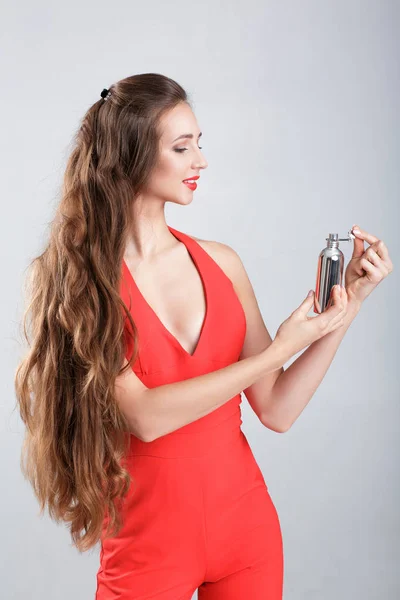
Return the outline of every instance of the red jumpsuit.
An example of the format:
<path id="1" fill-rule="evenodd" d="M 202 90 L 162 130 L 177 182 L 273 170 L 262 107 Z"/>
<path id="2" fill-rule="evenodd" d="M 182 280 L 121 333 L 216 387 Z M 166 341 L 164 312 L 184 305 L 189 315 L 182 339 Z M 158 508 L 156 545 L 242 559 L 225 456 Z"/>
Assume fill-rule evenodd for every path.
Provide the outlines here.
<path id="1" fill-rule="evenodd" d="M 97 583 L 96 600 L 189 600 L 198 589 L 198 600 L 281 600 L 283 589 L 283 547 L 279 519 L 262 474 L 241 427 L 240 392 L 213 412 L 151 442 L 144 442 L 131 434 L 126 464 L 133 478 L 123 509 L 124 525 L 117 537 L 102 539 Z M 124 261 L 121 296 L 130 309 L 139 334 L 139 355 L 133 367 L 134 372 L 149 388 L 198 376 L 224 367 L 238 360 L 246 333 L 245 314 L 231 281 L 206 251 L 190 236 L 169 227 L 172 234 L 185 245 L 202 279 L 206 300 L 206 313 L 197 347 L 192 355 L 188 353 L 162 323 L 140 292 Z"/>

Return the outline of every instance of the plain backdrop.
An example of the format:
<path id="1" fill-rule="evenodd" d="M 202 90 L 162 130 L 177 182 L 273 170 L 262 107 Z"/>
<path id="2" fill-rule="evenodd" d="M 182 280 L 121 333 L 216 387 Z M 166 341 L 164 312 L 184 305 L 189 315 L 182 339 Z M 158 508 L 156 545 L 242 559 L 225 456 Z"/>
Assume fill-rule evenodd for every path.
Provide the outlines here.
<path id="1" fill-rule="evenodd" d="M 1 514 L 0 580 L 2 597 L 11 600 L 87 600 L 94 597 L 99 560 L 98 549 L 82 555 L 72 546 L 67 527 L 38 515 L 38 503 L 18 467 L 24 427 L 15 408 L 14 373 L 21 354 L 20 319 L 23 311 L 22 288 L 27 264 L 44 248 L 73 134 L 86 109 L 100 97 L 101 90 L 121 78 L 137 73 L 159 72 L 175 79 L 188 91 L 203 136 L 201 145 L 209 164 L 189 206 L 166 205 L 167 223 L 199 238 L 225 242 L 239 253 L 251 280 L 267 327 L 273 338 L 279 326 L 315 286 L 317 260 L 329 232 L 336 232 L 343 238 L 354 223 L 386 242 L 395 271 L 370 295 L 347 332 L 326 375 L 307 407 L 287 433 L 279 435 L 262 426 L 243 396 L 242 426 L 264 475 L 281 521 L 285 557 L 284 600 L 392 600 L 400 595 L 399 564 L 399 338 L 398 309 L 399 287 L 399 29 L 400 3 L 393 0 L 268 1 L 138 2 L 71 2 L 60 4 L 46 0 L 3 5 L 1 12 L 1 202 L 2 220 L 1 369 L 2 389 L 0 410 Z M 347 263 L 352 253 L 352 241 L 340 244 Z"/>

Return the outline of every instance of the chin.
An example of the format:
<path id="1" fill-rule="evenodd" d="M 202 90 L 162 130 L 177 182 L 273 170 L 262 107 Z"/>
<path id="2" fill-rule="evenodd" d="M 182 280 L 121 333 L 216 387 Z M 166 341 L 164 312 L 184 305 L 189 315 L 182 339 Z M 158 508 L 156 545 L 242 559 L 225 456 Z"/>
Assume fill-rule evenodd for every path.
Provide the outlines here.
<path id="1" fill-rule="evenodd" d="M 193 200 L 193 193 L 189 189 L 187 194 L 185 191 L 178 196 L 176 196 L 174 201 L 178 204 L 185 205 L 190 204 Z"/>

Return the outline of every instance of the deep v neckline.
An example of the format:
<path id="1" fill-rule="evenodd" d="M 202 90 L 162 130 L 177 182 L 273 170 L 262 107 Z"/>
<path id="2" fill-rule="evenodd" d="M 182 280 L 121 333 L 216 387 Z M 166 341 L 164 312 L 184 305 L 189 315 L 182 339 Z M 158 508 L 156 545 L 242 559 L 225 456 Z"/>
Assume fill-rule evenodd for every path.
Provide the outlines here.
<path id="1" fill-rule="evenodd" d="M 168 228 L 175 237 L 185 245 L 186 249 L 194 264 L 199 274 L 202 284 L 206 308 L 197 344 L 193 352 L 189 353 L 182 345 L 179 341 L 166 327 L 157 314 L 144 297 L 136 283 L 134 278 L 124 259 L 122 261 L 126 273 L 137 296 L 148 311 L 153 317 L 162 330 L 170 340 L 173 343 L 189 358 L 194 358 L 199 354 L 206 331 L 206 327 L 209 319 L 209 293 L 206 279 L 203 274 L 202 270 L 195 252 L 193 252 L 193 247 L 197 241 L 193 240 L 194 244 L 191 246 L 190 240 L 182 233 L 168 225 Z"/>

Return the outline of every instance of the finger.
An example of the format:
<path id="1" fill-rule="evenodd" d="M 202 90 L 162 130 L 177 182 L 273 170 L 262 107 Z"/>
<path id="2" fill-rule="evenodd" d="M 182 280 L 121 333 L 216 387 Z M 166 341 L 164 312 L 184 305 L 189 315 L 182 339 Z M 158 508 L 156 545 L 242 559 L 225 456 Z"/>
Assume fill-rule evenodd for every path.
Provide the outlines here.
<path id="1" fill-rule="evenodd" d="M 329 320 L 326 326 L 330 328 L 336 325 L 336 323 L 344 317 L 347 311 L 347 293 L 345 288 L 341 286 L 335 286 L 332 288 L 331 299 L 332 304 L 325 310 L 323 314 L 329 316 Z"/>
<path id="2" fill-rule="evenodd" d="M 370 246 L 366 252 L 363 258 L 367 258 L 367 260 L 377 268 L 381 276 L 381 278 L 385 278 L 390 272 L 390 266 L 382 260 L 378 254 Z"/>
<path id="3" fill-rule="evenodd" d="M 365 254 L 364 258 L 365 258 L 383 272 L 385 272 L 386 269 L 382 259 L 381 258 L 374 249 L 370 246 L 366 251 Z"/>
<path id="4" fill-rule="evenodd" d="M 341 286 L 340 290 L 340 294 L 342 306 L 342 310 L 345 312 L 347 310 L 348 298 L 346 288 L 343 286 Z"/>
<path id="5" fill-rule="evenodd" d="M 363 257 L 360 260 L 360 264 L 366 273 L 366 278 L 371 282 L 376 284 L 383 278 L 384 274 L 380 270 L 380 269 L 373 265 L 370 261 Z"/>
<path id="6" fill-rule="evenodd" d="M 347 306 L 347 294 L 345 288 L 341 286 L 338 287 L 334 289 L 336 289 L 336 299 L 334 300 L 338 308 L 339 312 L 339 314 L 342 313 L 342 317 L 345 310 L 346 312 Z"/>
<path id="7" fill-rule="evenodd" d="M 334 286 L 331 293 L 330 300 L 331 304 L 325 309 L 321 315 L 321 324 L 325 323 L 327 326 L 331 320 L 341 313 L 343 307 L 341 302 L 340 289 Z"/>
<path id="8" fill-rule="evenodd" d="M 344 289 L 337 285 L 332 288 L 325 310 L 321 313 L 321 308 L 319 302 L 315 296 L 315 301 L 318 305 L 318 310 L 313 312 L 317 312 L 321 315 L 327 315 L 325 319 L 321 319 L 321 323 L 324 323 L 326 320 L 326 324 L 344 309 L 344 304 L 343 299 L 341 295 L 341 290 Z"/>
<path id="9" fill-rule="evenodd" d="M 314 293 L 314 313 L 322 314 L 321 313 L 321 308 L 320 304 L 316 295 Z"/>
<path id="10" fill-rule="evenodd" d="M 353 229 L 357 227 L 358 226 L 353 226 L 352 233 L 353 231 L 355 237 L 353 241 L 353 249 L 352 258 L 358 258 L 362 256 L 365 250 L 364 241 L 361 237 L 356 237 L 356 233 Z"/>
<path id="11" fill-rule="evenodd" d="M 342 297 L 341 293 L 342 287 L 338 284 L 337 284 L 332 288 L 330 296 L 330 301 L 335 305 L 340 305 L 342 301 Z"/>
<path id="12" fill-rule="evenodd" d="M 379 239 L 373 235 L 361 229 L 356 225 L 354 225 L 352 229 L 352 233 L 359 239 L 366 241 L 369 244 L 380 241 L 379 240 Z"/>
<path id="13" fill-rule="evenodd" d="M 386 264 L 386 266 L 387 266 L 389 270 L 391 266 L 391 262 L 388 250 L 385 244 L 382 240 L 378 240 L 378 242 L 374 243 L 372 246 L 375 251 Z"/>
<path id="14" fill-rule="evenodd" d="M 340 287 L 337 292 L 338 296 L 337 303 L 340 310 L 340 316 L 343 317 L 343 316 L 347 311 L 347 306 L 348 302 L 347 293 L 345 287 L 341 286 Z"/>

